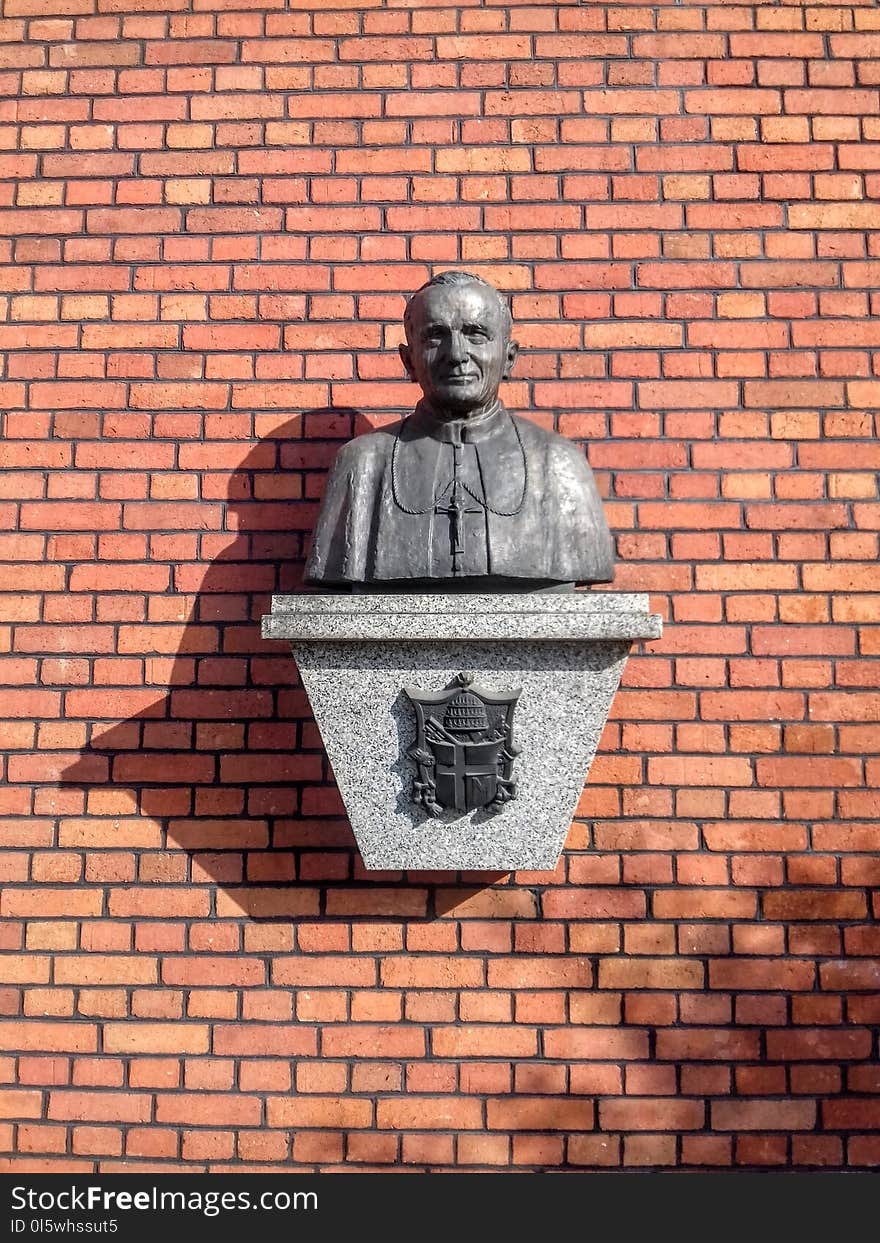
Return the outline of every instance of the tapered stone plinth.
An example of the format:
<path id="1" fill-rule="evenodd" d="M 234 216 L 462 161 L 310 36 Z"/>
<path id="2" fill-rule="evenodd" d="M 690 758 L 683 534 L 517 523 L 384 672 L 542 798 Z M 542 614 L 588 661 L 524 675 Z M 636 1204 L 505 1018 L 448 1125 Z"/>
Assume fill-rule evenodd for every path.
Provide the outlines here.
<path id="1" fill-rule="evenodd" d="M 662 618 L 649 612 L 646 595 L 577 592 L 537 594 L 306 594 L 273 597 L 271 614 L 263 617 L 263 636 L 289 640 L 366 869 L 490 870 L 553 869 L 556 865 L 633 641 L 659 638 Z M 454 685 L 461 676 L 493 697 L 514 696 L 512 781 L 516 794 L 499 809 L 482 805 L 468 811 L 446 806 L 435 816 L 414 799 L 423 771 L 410 753 L 419 741 L 413 694 L 429 696 Z"/>

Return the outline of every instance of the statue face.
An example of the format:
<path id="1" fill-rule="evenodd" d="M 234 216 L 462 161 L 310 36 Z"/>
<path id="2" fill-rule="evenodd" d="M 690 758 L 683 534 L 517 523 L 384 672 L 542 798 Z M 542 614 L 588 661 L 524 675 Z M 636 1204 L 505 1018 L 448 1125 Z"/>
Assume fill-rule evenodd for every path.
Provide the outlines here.
<path id="1" fill-rule="evenodd" d="M 500 305 L 492 289 L 475 284 L 434 286 L 419 295 L 412 306 L 407 345 L 401 347 L 401 355 L 409 377 L 418 384 L 434 411 L 455 418 L 474 416 L 491 407 L 495 402 L 501 380 L 509 375 L 518 347 L 507 335 Z"/>

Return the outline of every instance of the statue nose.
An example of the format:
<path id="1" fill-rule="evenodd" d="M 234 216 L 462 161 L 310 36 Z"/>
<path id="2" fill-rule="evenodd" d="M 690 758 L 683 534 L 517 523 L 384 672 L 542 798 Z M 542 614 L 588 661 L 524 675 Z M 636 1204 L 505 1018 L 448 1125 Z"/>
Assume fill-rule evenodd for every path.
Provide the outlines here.
<path id="1" fill-rule="evenodd" d="M 449 355 L 452 360 L 464 360 L 467 356 L 466 342 L 463 334 L 456 332 L 451 332 L 449 342 Z"/>

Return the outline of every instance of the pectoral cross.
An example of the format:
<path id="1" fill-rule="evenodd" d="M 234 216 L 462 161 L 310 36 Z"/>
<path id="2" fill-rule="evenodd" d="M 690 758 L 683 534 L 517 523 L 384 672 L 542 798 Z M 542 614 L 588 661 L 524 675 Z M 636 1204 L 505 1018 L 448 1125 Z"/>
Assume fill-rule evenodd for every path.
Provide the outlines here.
<path id="1" fill-rule="evenodd" d="M 453 443 L 453 476 L 451 492 L 448 505 L 444 507 L 439 501 L 435 507 L 435 513 L 448 516 L 450 525 L 450 551 L 452 559 L 452 573 L 455 577 L 463 572 L 460 561 L 465 551 L 465 535 L 462 519 L 465 515 L 477 514 L 483 511 L 479 508 L 466 508 L 466 502 L 463 497 L 459 476 L 462 448 L 461 443 Z"/>

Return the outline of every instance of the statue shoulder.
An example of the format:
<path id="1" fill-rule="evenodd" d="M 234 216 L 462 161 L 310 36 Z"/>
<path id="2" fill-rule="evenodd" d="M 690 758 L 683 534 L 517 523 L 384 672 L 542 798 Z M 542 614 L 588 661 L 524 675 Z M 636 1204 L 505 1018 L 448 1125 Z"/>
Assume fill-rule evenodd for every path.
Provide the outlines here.
<path id="1" fill-rule="evenodd" d="M 350 472 L 372 467 L 383 463 L 390 454 L 396 437 L 403 423 L 398 422 L 391 426 L 360 434 L 340 447 L 334 460 L 334 470 Z"/>
<path id="2" fill-rule="evenodd" d="M 527 453 L 545 453 L 549 464 L 567 465 L 577 469 L 579 465 L 586 465 L 586 457 L 583 446 L 554 431 L 549 430 L 530 420 L 519 416 L 511 415 Z"/>

